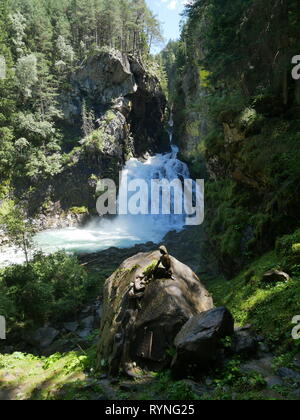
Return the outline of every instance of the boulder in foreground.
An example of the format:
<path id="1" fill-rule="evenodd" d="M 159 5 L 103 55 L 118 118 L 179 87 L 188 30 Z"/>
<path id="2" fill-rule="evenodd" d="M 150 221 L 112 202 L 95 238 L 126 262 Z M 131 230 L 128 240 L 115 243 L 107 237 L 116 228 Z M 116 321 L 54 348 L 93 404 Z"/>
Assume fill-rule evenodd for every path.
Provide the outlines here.
<path id="1" fill-rule="evenodd" d="M 187 377 L 192 374 L 193 375 L 198 371 L 206 370 L 215 360 L 218 354 L 218 349 L 220 345 L 220 340 L 226 337 L 234 335 L 234 321 L 230 312 L 226 308 L 222 307 L 221 308 L 213 309 L 199 314 L 190 319 L 183 327 L 175 338 L 176 354 L 172 363 L 172 372 L 175 378 Z"/>
<path id="2" fill-rule="evenodd" d="M 146 253 L 141 253 L 125 261 L 115 273 L 106 281 L 104 293 L 104 303 L 98 351 L 98 358 L 99 366 L 106 367 L 112 375 L 117 375 L 121 369 L 128 373 L 133 371 L 135 366 L 157 370 L 165 366 L 168 361 L 169 350 L 174 347 L 174 339 L 186 322 L 191 318 L 213 308 L 213 300 L 194 272 L 188 267 L 171 256 L 172 278 L 166 278 L 162 269 L 160 278 L 153 279 L 146 288 L 143 297 L 139 299 L 130 299 L 130 292 L 133 282 L 158 261 L 162 255 L 157 251 Z"/>

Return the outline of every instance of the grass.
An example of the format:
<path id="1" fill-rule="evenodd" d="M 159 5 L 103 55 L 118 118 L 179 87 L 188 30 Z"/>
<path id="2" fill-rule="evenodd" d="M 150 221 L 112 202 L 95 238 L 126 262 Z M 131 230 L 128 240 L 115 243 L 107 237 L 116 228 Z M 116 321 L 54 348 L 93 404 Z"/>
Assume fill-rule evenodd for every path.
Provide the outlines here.
<path id="1" fill-rule="evenodd" d="M 29 400 L 27 399 L 42 400 L 54 399 L 55 397 L 66 384 L 73 385 L 79 381 L 84 382 L 87 376 L 84 370 L 87 361 L 87 357 L 74 352 L 63 355 L 57 354 L 48 358 L 38 357 L 21 353 L 14 353 L 11 355 L 0 355 L 0 399 Z"/>
<path id="2" fill-rule="evenodd" d="M 264 273 L 269 270 L 275 268 L 280 268 L 280 263 L 275 252 L 270 252 L 254 262 L 246 269 L 242 271 L 239 275 L 230 281 L 228 281 L 223 278 L 219 278 L 209 283 L 207 288 L 213 294 L 216 306 L 225 305 L 232 312 L 237 324 L 243 326 L 247 324 L 252 324 L 257 331 L 265 337 L 274 350 L 278 353 L 288 351 L 296 352 L 300 350 L 300 342 L 293 340 L 291 334 L 293 327 L 292 320 L 294 316 L 300 314 L 300 277 L 296 275 L 292 277 L 290 281 L 286 282 L 281 282 L 269 285 L 264 283 L 262 279 Z"/>

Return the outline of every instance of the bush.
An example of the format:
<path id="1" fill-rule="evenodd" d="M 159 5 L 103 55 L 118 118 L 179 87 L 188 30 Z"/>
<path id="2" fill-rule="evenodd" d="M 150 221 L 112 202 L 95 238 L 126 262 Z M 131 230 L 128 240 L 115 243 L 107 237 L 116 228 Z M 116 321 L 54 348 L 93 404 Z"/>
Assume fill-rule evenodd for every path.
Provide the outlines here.
<path id="1" fill-rule="evenodd" d="M 49 256 L 45 256 L 38 253 L 28 265 L 17 265 L 6 268 L 2 273 L 0 280 L 1 297 L 0 300 L 0 308 L 3 314 L 14 315 L 14 319 L 18 322 L 30 320 L 37 324 L 43 323 L 49 320 L 61 320 L 70 314 L 75 312 L 88 298 L 93 285 L 84 268 L 79 265 L 76 258 L 69 256 L 62 252 Z"/>
<path id="2" fill-rule="evenodd" d="M 282 269 L 287 271 L 292 274 L 300 274 L 300 228 L 294 232 L 294 233 L 290 235 L 286 235 L 278 239 L 276 243 L 276 253 L 281 262 Z"/>

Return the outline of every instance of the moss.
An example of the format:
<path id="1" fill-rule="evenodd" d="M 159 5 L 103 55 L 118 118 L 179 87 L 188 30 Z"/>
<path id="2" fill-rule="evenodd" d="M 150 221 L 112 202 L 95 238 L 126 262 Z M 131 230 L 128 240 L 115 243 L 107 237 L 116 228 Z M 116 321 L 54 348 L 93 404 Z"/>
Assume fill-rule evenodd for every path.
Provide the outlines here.
<path id="1" fill-rule="evenodd" d="M 105 114 L 104 119 L 105 123 L 107 123 L 107 124 L 115 120 L 113 119 L 116 119 L 116 114 L 112 111 L 110 110 Z"/>
<path id="2" fill-rule="evenodd" d="M 221 277 L 211 282 L 207 285 L 210 292 L 213 294 L 215 303 L 218 306 L 225 305 L 231 310 L 237 324 L 241 325 L 252 324 L 257 331 L 267 338 L 274 351 L 278 353 L 286 351 L 299 351 L 300 343 L 292 339 L 291 333 L 293 328 L 292 319 L 295 315 L 300 314 L 300 306 L 299 302 L 300 288 L 300 276 L 295 276 L 288 282 L 281 282 L 276 284 L 266 285 L 261 281 L 263 274 L 271 269 L 279 269 L 281 263 L 277 256 L 275 250 L 256 260 L 231 281 L 227 281 Z"/>
<path id="3" fill-rule="evenodd" d="M 157 260 L 153 260 L 150 265 L 146 267 L 143 272 L 146 276 L 150 276 L 153 272 L 156 266 L 158 261 Z"/>
<path id="4" fill-rule="evenodd" d="M 89 213 L 87 208 L 83 206 L 84 207 L 74 207 L 70 208 L 70 212 L 76 215 L 80 215 Z"/>
<path id="5" fill-rule="evenodd" d="M 0 205 L 0 222 L 1 224 L 1 220 L 11 212 L 15 205 L 13 200 L 4 200 Z"/>
<path id="6" fill-rule="evenodd" d="M 61 390 L 66 386 L 72 388 L 77 389 L 76 397 L 80 399 L 84 394 L 84 385 L 86 385 L 87 376 L 85 370 L 90 356 L 74 352 L 62 355 L 58 353 L 47 358 L 43 357 L 37 357 L 29 354 L 19 353 L 14 353 L 11 355 L 0 355 L 0 377 L 9 375 L 10 381 L 5 383 L 0 380 L 0 393 L 10 399 L 21 400 L 27 399 L 38 400 L 51 400 L 61 396 Z M 70 398 L 75 397 L 75 393 L 69 395 Z M 75 385 L 81 384 L 81 389 Z"/>
<path id="7" fill-rule="evenodd" d="M 277 240 L 276 245 L 276 252 L 281 264 L 281 268 L 287 271 L 292 274 L 300 274 L 300 228 L 292 234 L 283 236 Z"/>

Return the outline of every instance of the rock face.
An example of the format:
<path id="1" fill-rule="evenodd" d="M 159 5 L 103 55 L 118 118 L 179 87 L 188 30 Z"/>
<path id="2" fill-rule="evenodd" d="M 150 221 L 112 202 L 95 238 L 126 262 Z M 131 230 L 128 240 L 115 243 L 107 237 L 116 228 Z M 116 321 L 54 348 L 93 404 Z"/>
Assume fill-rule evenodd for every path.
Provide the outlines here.
<path id="1" fill-rule="evenodd" d="M 232 336 L 234 332 L 234 321 L 232 316 L 226 308 L 222 308 L 213 309 L 199 314 L 191 318 L 183 327 L 175 339 L 175 344 L 177 352 L 172 363 L 172 372 L 176 378 L 186 377 L 190 374 L 195 374 L 197 370 L 202 370 L 207 369 L 214 360 L 216 356 L 220 340 L 228 336 Z"/>
<path id="2" fill-rule="evenodd" d="M 89 58 L 85 64 L 71 78 L 72 89 L 68 92 L 64 92 L 61 96 L 61 102 L 65 118 L 70 124 L 78 124 L 81 120 L 83 100 L 94 112 L 96 117 L 100 117 L 109 109 L 119 111 L 125 118 L 130 127 L 133 137 L 134 152 L 135 156 L 141 156 L 146 152 L 154 152 L 169 151 L 168 139 L 164 132 L 162 124 L 166 105 L 166 99 L 161 89 L 158 78 L 145 68 L 143 64 L 135 57 L 124 54 L 119 51 L 105 48 Z"/>
<path id="3" fill-rule="evenodd" d="M 114 274 L 106 281 L 104 293 L 104 304 L 98 351 L 98 357 L 99 365 L 107 367 L 111 374 L 117 374 L 121 367 L 125 372 L 131 364 L 154 369 L 158 369 L 164 366 L 168 358 L 168 350 L 172 348 L 174 339 L 184 324 L 192 317 L 202 312 L 213 308 L 212 298 L 191 269 L 171 256 L 171 261 L 174 280 L 164 278 L 152 280 L 146 289 L 144 297 L 139 300 L 130 298 L 128 293 L 134 280 L 156 261 L 160 259 L 160 252 L 142 253 L 126 260 Z"/>
<path id="4" fill-rule="evenodd" d="M 96 215 L 96 192 L 97 180 L 105 178 L 113 179 L 118 187 L 119 183 L 119 172 L 130 157 L 142 157 L 148 153 L 166 152 L 170 150 L 169 139 L 164 127 L 164 117 L 166 106 L 166 99 L 162 91 L 158 78 L 148 70 L 144 66 L 137 58 L 123 54 L 118 51 L 105 49 L 96 53 L 85 62 L 80 69 L 71 76 L 67 89 L 61 92 L 59 100 L 64 116 L 62 124 L 68 136 L 78 138 L 83 135 L 82 131 L 83 121 L 82 117 L 84 108 L 94 116 L 90 135 L 76 144 L 64 165 L 62 172 L 50 180 L 39 180 L 28 200 L 29 215 L 34 216 L 40 213 L 49 217 L 53 216 L 44 211 L 45 203 L 52 203 L 57 209 L 55 214 L 67 214 L 69 209 L 73 207 L 86 207 L 91 215 Z M 24 186 L 24 180 L 20 180 L 20 185 L 15 186 L 20 196 L 24 187 L 27 191 L 35 180 Z"/>

